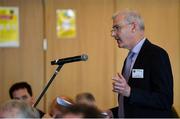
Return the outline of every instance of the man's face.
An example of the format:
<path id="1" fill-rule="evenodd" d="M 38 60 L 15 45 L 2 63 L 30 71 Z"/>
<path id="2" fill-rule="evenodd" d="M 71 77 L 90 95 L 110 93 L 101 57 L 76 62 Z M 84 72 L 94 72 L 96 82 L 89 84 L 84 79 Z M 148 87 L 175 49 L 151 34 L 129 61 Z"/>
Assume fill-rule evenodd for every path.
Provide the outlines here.
<path id="1" fill-rule="evenodd" d="M 22 88 L 22 89 L 15 90 L 13 93 L 13 99 L 23 100 L 24 101 L 28 104 L 31 105 L 33 105 L 34 102 L 33 97 L 31 97 L 26 88 Z"/>
<path id="2" fill-rule="evenodd" d="M 129 46 L 131 42 L 131 24 L 128 24 L 124 22 L 124 20 L 123 16 L 118 16 L 113 20 L 113 24 L 111 34 L 113 38 L 114 36 L 114 38 L 117 42 L 119 48 L 125 48 L 129 49 Z"/>

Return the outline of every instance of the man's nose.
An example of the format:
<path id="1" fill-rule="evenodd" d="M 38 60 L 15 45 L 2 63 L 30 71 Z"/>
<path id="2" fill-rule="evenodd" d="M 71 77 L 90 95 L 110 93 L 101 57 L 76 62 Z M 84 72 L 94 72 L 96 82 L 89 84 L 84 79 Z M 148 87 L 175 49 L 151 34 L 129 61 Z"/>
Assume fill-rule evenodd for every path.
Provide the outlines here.
<path id="1" fill-rule="evenodd" d="M 113 31 L 111 31 L 111 36 L 114 37 L 115 37 L 115 32 Z"/>

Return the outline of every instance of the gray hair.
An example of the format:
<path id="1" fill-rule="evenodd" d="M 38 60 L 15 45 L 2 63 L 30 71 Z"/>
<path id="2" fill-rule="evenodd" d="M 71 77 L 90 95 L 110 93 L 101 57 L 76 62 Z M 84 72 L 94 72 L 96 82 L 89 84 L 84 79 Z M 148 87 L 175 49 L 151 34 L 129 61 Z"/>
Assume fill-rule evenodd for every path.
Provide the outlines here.
<path id="1" fill-rule="evenodd" d="M 142 18 L 138 12 L 129 10 L 127 10 L 125 11 L 115 13 L 112 17 L 112 19 L 114 19 L 118 16 L 123 16 L 124 18 L 124 22 L 129 23 L 133 23 L 133 22 L 137 23 L 141 31 L 142 29 L 144 32 L 145 29 L 144 22 Z"/>
<path id="2" fill-rule="evenodd" d="M 1 105 L 0 110 L 0 117 L 7 118 L 38 118 L 40 117 L 39 114 L 36 109 L 32 107 L 23 101 L 21 100 L 10 100 Z"/>

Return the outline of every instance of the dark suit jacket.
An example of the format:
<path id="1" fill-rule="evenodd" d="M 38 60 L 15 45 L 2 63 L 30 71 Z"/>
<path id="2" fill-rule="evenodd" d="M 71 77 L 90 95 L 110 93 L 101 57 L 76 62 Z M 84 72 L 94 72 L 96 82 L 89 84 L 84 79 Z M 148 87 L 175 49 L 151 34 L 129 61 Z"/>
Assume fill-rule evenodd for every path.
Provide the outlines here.
<path id="1" fill-rule="evenodd" d="M 153 44 L 152 44 L 146 39 L 138 55 L 134 64 L 133 69 L 143 69 L 144 71 L 144 78 L 132 78 L 132 72 L 128 82 L 128 83 L 131 88 L 131 90 L 130 97 L 125 97 L 124 99 L 124 103 L 125 117 L 172 117 L 172 113 L 171 110 L 173 102 L 173 77 L 172 73 L 171 66 L 167 52 L 161 48 Z"/>

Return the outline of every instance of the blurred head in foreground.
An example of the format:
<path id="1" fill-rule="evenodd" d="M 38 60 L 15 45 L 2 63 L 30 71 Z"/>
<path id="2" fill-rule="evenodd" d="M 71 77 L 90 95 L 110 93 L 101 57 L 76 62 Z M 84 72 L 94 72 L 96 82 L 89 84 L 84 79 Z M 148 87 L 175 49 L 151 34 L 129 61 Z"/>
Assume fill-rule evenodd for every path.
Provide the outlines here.
<path id="1" fill-rule="evenodd" d="M 69 107 L 74 104 L 73 100 L 72 99 L 68 97 L 63 96 L 59 97 L 61 96 L 57 97 L 56 97 L 52 102 L 50 106 L 49 113 L 50 116 L 53 117 L 57 118 L 61 118 L 63 114 L 67 112 Z"/>
<path id="2" fill-rule="evenodd" d="M 81 104 L 85 104 L 93 106 L 96 106 L 96 101 L 94 96 L 92 96 L 94 95 L 88 92 L 83 92 L 85 93 L 81 93 L 77 94 L 76 99 L 76 103 Z"/>
<path id="3" fill-rule="evenodd" d="M 0 118 L 39 118 L 40 116 L 36 109 L 29 105 L 25 102 L 21 100 L 10 100 L 6 102 L 1 105 L 0 110 Z"/>
<path id="4" fill-rule="evenodd" d="M 105 116 L 103 116 L 101 111 L 94 106 L 92 106 L 85 104 L 74 104 L 76 105 L 72 105 L 68 110 L 70 110 L 62 116 L 65 118 L 102 118 Z"/>

